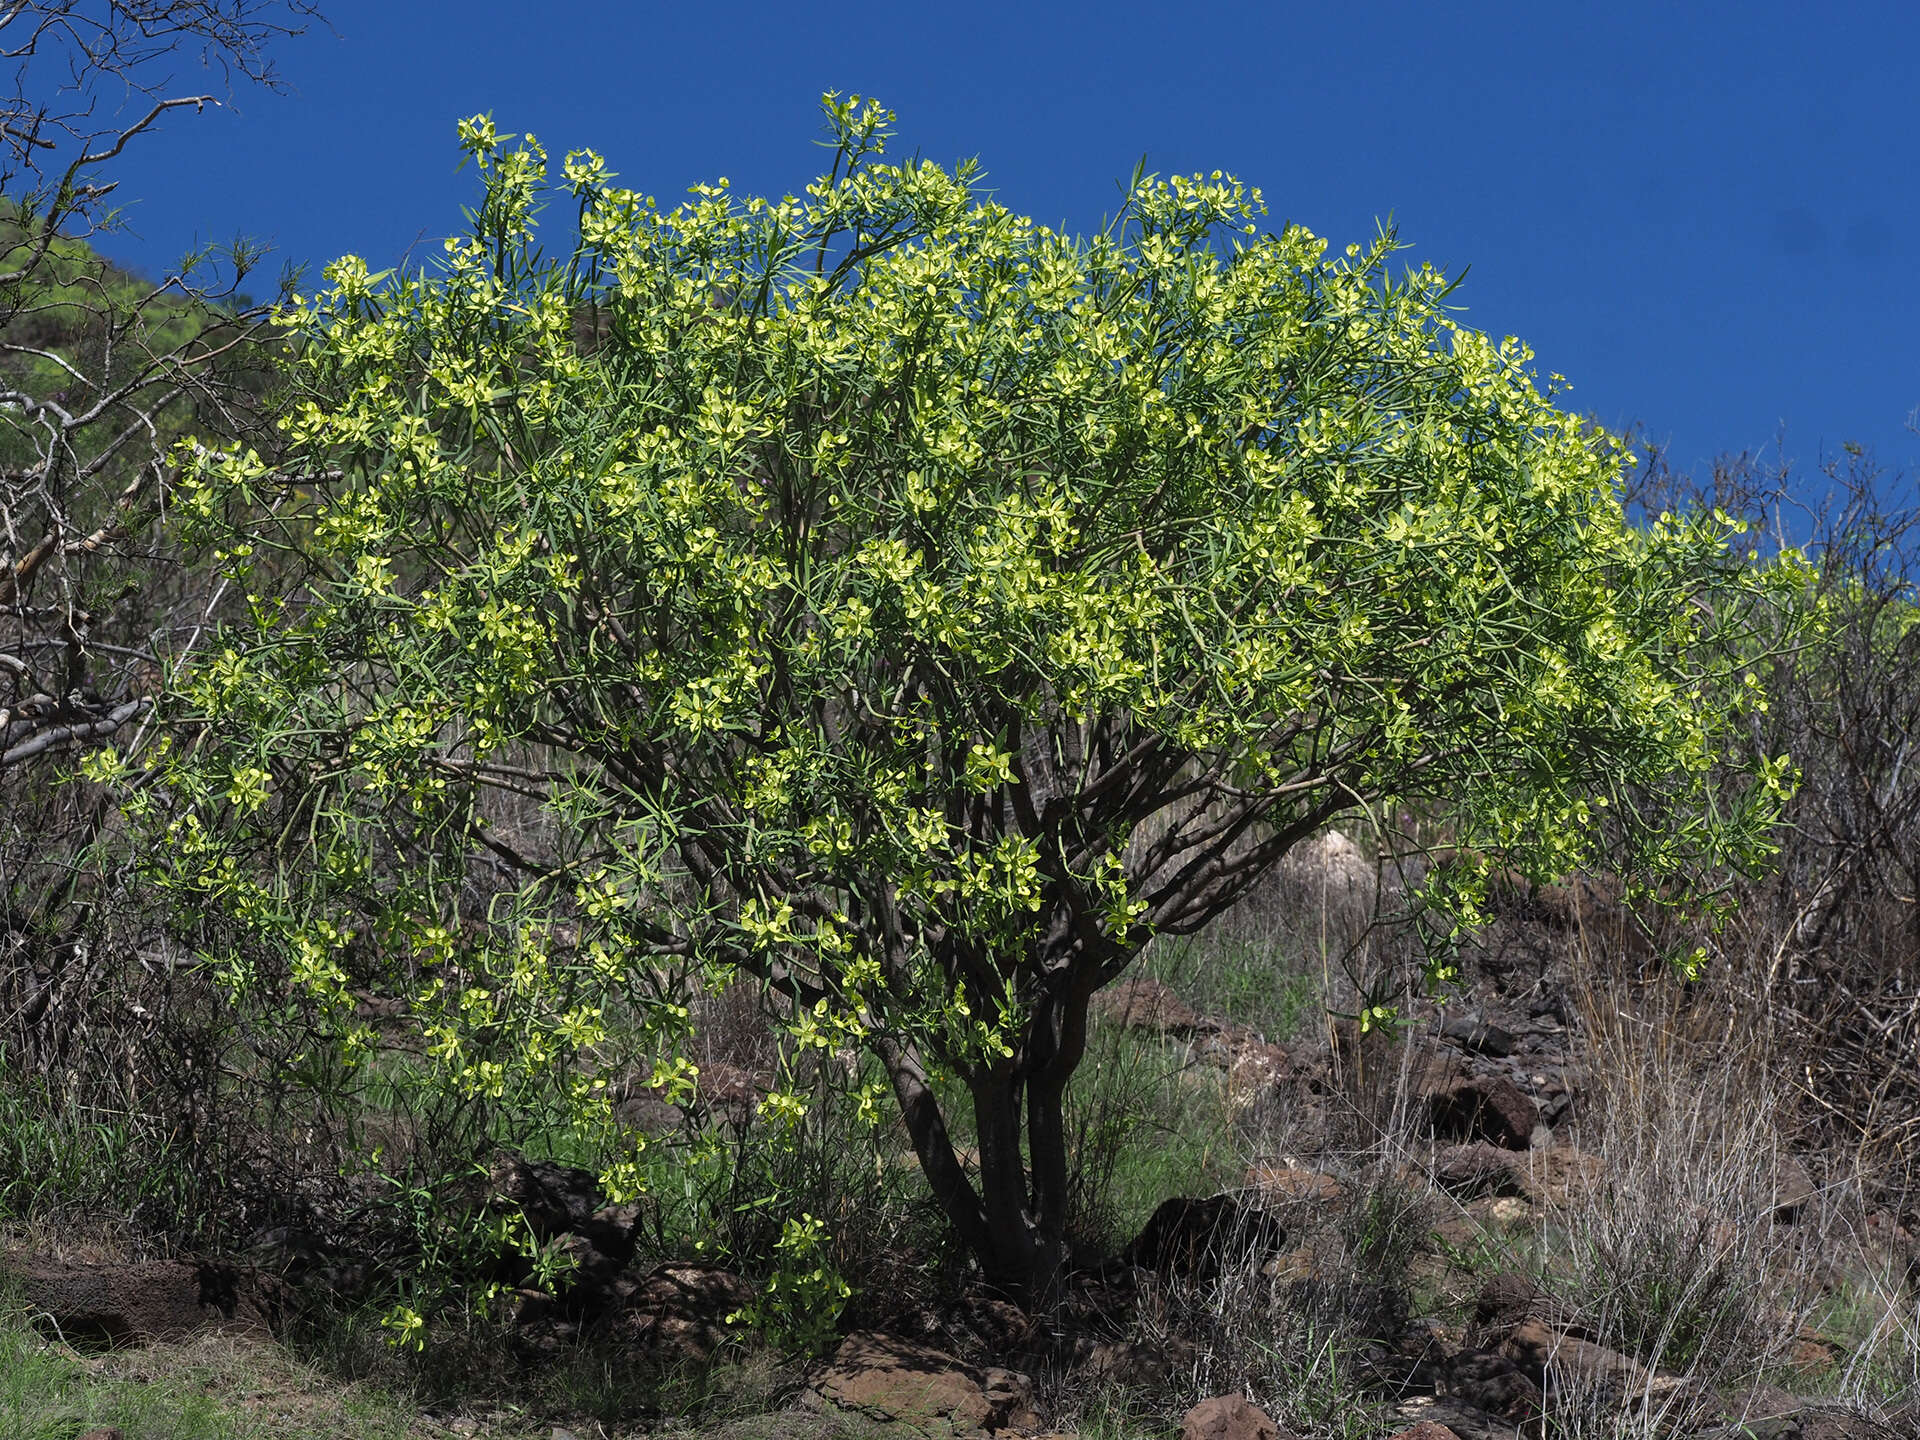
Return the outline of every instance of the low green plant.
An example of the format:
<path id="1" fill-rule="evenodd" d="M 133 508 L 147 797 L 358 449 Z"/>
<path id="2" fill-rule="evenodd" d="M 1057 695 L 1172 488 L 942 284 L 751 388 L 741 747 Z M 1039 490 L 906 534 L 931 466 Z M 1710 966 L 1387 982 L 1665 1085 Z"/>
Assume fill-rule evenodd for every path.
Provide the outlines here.
<path id="1" fill-rule="evenodd" d="M 80 1215 L 125 1218 L 154 1213 L 169 1220 L 191 1206 L 186 1197 L 204 1192 L 204 1178 L 195 1175 L 186 1147 L 172 1145 L 159 1117 L 84 1103 L 60 1092 L 37 1075 L 14 1069 L 4 1048 L 0 1046 L 0 1221 L 69 1220 Z"/>
<path id="2" fill-rule="evenodd" d="M 823 1221 L 809 1213 L 787 1220 L 775 1249 L 774 1265 L 759 1295 L 747 1307 L 726 1317 L 729 1324 L 749 1325 L 782 1349 L 818 1354 L 831 1342 L 839 1318 L 851 1295 L 851 1288 L 834 1264 L 832 1239 Z"/>

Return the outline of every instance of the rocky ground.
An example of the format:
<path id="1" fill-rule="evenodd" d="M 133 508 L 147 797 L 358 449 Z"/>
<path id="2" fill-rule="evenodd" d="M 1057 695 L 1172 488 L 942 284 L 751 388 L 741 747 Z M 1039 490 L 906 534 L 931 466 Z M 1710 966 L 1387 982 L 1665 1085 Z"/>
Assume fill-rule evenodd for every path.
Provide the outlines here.
<path id="1" fill-rule="evenodd" d="M 1116 1256 L 1084 1258 L 1056 1308 L 1032 1316 L 981 1292 L 864 1308 L 865 1323 L 809 1362 L 776 1362 L 758 1411 L 702 1427 L 738 1440 L 759 1436 L 1167 1434 L 1198 1440 L 1532 1440 L 1667 1435 L 1705 1440 L 1914 1440 L 1920 1429 L 1913 1375 L 1913 1216 L 1823 1155 L 1796 1153 L 1773 1094 L 1738 1089 L 1743 1070 L 1699 1068 L 1714 1046 L 1632 1048 L 1638 1015 L 1609 1030 L 1631 989 L 1593 990 L 1594 936 L 1634 959 L 1599 892 L 1515 890 L 1469 964 L 1466 988 L 1411 1003 L 1398 1026 L 1366 1028 L 1339 1019 L 1280 1044 L 1246 1023 L 1207 1014 L 1151 973 L 1121 982 L 1099 997 L 1103 1023 L 1181 1059 L 1183 1079 L 1230 1109 L 1250 1160 L 1238 1186 L 1166 1200 Z M 551 1292 L 521 1283 L 502 1318 L 502 1341 L 525 1367 L 559 1363 L 582 1347 L 663 1376 L 737 1360 L 742 1338 L 726 1319 L 750 1303 L 753 1288 L 726 1268 L 642 1253 L 636 1208 L 603 1205 L 587 1172 L 503 1156 L 482 1204 L 519 1217 L 569 1260 L 570 1279 Z M 4 1266 L 45 1336 L 75 1349 L 180 1343 L 203 1331 L 282 1334 L 311 1295 L 339 1289 L 355 1258 L 306 1235 L 269 1234 L 246 1262 L 87 1263 L 16 1251 Z M 443 1407 L 419 1420 L 424 1429 L 525 1428 Z M 673 1427 L 664 1409 L 632 1424 Z"/>

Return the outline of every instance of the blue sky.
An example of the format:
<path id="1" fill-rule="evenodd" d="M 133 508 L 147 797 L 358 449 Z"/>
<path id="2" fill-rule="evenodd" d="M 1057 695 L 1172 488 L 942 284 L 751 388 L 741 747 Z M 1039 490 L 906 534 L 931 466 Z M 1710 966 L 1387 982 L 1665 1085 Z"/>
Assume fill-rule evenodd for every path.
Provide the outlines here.
<path id="1" fill-rule="evenodd" d="M 1137 160 L 1158 172 L 1226 169 L 1265 191 L 1274 221 L 1297 220 L 1342 247 L 1391 214 L 1408 249 L 1399 259 L 1471 271 L 1456 297 L 1469 324 L 1522 338 L 1574 385 L 1564 402 L 1616 427 L 1640 421 L 1684 469 L 1723 451 L 1772 449 L 1780 424 L 1802 470 L 1856 440 L 1890 468 L 1920 471 L 1920 438 L 1907 429 L 1920 395 L 1920 7 L 1908 4 L 1438 4 L 1004 3 L 815 5 L 323 0 L 336 35 L 319 28 L 277 50 L 290 93 L 237 92 L 230 111 L 180 117 L 130 150 L 117 171 L 134 231 L 105 246 L 116 257 L 158 274 L 194 242 L 242 232 L 271 241 L 282 258 L 320 263 L 351 250 L 378 266 L 457 228 L 476 181 L 456 170 L 455 119 L 490 110 L 503 130 L 534 131 L 550 150 L 597 148 L 629 184 L 667 200 L 695 182 L 727 174 L 739 192 L 794 192 L 815 174 L 821 90 L 875 95 L 899 114 L 899 148 L 945 163 L 977 155 L 1003 204 L 1077 231 L 1097 226 Z"/>

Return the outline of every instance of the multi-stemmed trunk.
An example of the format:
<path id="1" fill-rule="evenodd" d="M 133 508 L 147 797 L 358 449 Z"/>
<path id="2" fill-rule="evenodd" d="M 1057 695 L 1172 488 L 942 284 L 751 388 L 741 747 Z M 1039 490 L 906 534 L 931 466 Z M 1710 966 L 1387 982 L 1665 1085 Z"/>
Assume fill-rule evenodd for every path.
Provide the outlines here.
<path id="1" fill-rule="evenodd" d="M 1068 1083 L 1084 1052 L 1088 987 L 1068 983 L 1036 1005 L 1012 1056 L 979 1062 L 965 1077 L 974 1111 L 978 1161 L 977 1186 L 959 1160 L 920 1056 L 899 1042 L 883 1041 L 880 1048 L 924 1173 L 961 1239 L 976 1256 L 988 1281 L 1025 1304 L 1043 1302 L 1058 1283 L 1064 1265 L 1070 1177 L 1064 1108 Z"/>

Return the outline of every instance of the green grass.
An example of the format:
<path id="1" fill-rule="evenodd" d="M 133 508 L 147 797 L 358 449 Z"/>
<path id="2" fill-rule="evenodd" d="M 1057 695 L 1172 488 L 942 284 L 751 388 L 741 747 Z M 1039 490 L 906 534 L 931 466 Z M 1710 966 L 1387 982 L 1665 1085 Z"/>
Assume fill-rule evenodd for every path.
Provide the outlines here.
<path id="1" fill-rule="evenodd" d="M 1324 1012 L 1322 978 L 1317 967 L 1310 969 L 1289 955 L 1275 942 L 1244 939 L 1217 939 L 1205 936 L 1165 938 L 1152 944 L 1140 961 L 1141 973 L 1164 981 L 1201 1015 L 1246 1026 L 1281 1044 L 1294 1039 L 1320 1021 Z"/>
<path id="2" fill-rule="evenodd" d="M 402 1440 L 427 1433 L 421 1417 L 388 1396 L 365 1387 L 332 1385 L 293 1361 L 277 1345 L 213 1337 L 196 1343 L 84 1356 L 48 1340 L 30 1326 L 18 1305 L 0 1311 L 0 1440 L 69 1440 L 93 1427 L 116 1426 L 128 1440 Z"/>
<path id="3" fill-rule="evenodd" d="M 1069 1094 L 1067 1120 L 1081 1199 L 1078 1223 L 1083 1237 L 1117 1245 L 1135 1235 L 1159 1203 L 1173 1196 L 1210 1194 L 1240 1184 L 1246 1167 L 1221 1071 L 1188 1060 L 1181 1046 L 1095 1020 L 1085 1057 Z"/>
<path id="4" fill-rule="evenodd" d="M 8 1074 L 10 1059 L 0 1046 L 0 1223 L 66 1218 L 76 1214 L 123 1217 L 148 1204 L 174 1205 L 198 1183 L 187 1163 L 164 1146 L 144 1142 L 134 1117 L 82 1105 L 54 1093 L 33 1075 Z"/>

